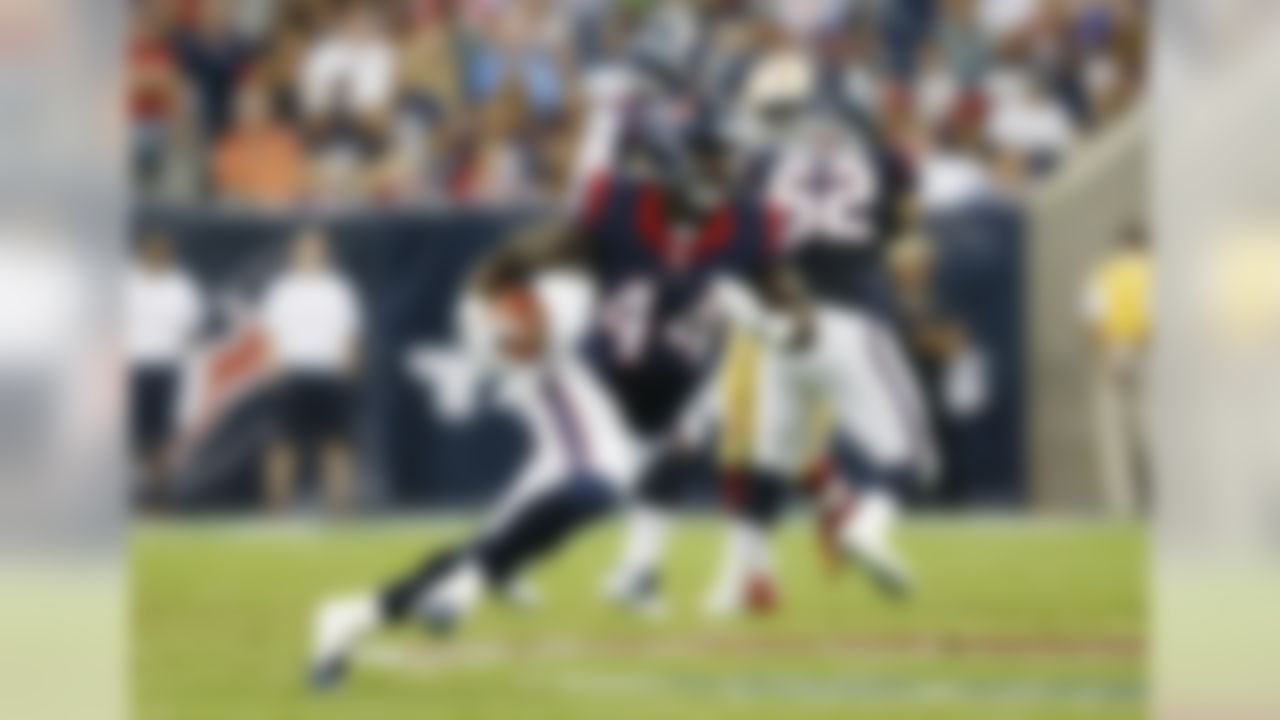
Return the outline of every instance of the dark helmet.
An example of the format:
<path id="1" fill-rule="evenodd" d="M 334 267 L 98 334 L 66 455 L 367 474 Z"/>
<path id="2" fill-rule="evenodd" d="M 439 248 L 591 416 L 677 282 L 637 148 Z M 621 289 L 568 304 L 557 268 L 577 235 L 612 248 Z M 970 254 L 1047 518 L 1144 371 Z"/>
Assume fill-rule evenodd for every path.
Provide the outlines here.
<path id="1" fill-rule="evenodd" d="M 667 145 L 657 166 L 660 181 L 671 196 L 686 210 L 696 212 L 705 211 L 720 203 L 730 191 L 733 179 L 731 146 L 718 115 L 708 112 L 697 114 Z"/>

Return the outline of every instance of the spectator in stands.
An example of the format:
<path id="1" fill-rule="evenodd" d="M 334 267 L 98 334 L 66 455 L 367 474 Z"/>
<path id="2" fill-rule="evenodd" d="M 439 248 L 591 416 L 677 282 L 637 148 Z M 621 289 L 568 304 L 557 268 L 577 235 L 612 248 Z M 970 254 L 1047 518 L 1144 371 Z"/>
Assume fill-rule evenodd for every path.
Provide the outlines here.
<path id="1" fill-rule="evenodd" d="M 926 127 L 937 128 L 950 117 L 960 101 L 964 89 L 941 49 L 936 43 L 929 42 L 922 45 L 917 67 L 914 102 L 919 119 Z"/>
<path id="2" fill-rule="evenodd" d="M 458 64 L 459 27 L 456 9 L 449 3 L 428 1 L 411 4 L 403 20 L 402 39 L 398 46 L 401 102 L 395 126 L 394 156 L 388 166 L 388 181 L 399 199 L 434 197 L 439 195 L 439 165 L 466 122 L 467 111 Z"/>
<path id="3" fill-rule="evenodd" d="M 369 4 L 353 3 L 334 18 L 327 29 L 307 49 L 301 68 L 300 91 L 302 109 L 325 188 L 366 197 L 377 190 L 378 170 L 387 150 L 397 88 L 397 56 L 383 17 Z M 354 164 L 355 172 L 347 171 Z"/>
<path id="4" fill-rule="evenodd" d="M 969 88 L 980 83 L 989 65 L 991 52 L 990 39 L 984 32 L 979 20 L 979 11 L 977 0 L 943 0 L 943 10 L 939 22 L 937 38 L 947 62 L 962 87 Z"/>
<path id="5" fill-rule="evenodd" d="M 152 233 L 140 243 L 126 282 L 126 349 L 129 363 L 131 448 L 140 475 L 142 502 L 149 507 L 162 507 L 168 500 L 170 467 L 169 456 L 175 436 L 177 406 L 185 364 L 206 313 L 198 284 L 175 262 L 173 249 L 168 237 Z"/>
<path id="6" fill-rule="evenodd" d="M 357 343 L 361 330 L 361 308 L 354 285 L 332 262 L 328 241 L 320 231 L 308 228 L 298 235 L 291 246 L 288 265 L 267 290 L 261 314 L 270 349 L 275 375 L 279 428 L 269 447 L 265 471 L 267 503 L 278 512 L 292 504 L 301 458 L 318 457 L 327 505 L 335 513 L 351 509 L 354 487 L 350 446 L 353 382 L 357 364 Z"/>
<path id="7" fill-rule="evenodd" d="M 1009 78 L 1010 85 L 993 99 L 988 128 L 988 139 L 999 152 L 1013 154 L 1028 169 L 1033 177 L 1043 176 L 1056 167 L 1075 139 L 1076 127 L 1071 114 L 1055 96 L 1049 92 L 1042 79 L 1028 74 Z"/>
<path id="8" fill-rule="evenodd" d="M 939 16 L 937 0 L 900 0 L 896 2 L 858 2 L 855 7 L 860 13 L 874 23 L 874 32 L 883 37 L 886 63 L 893 80 L 906 80 L 913 76 L 920 45 L 935 31 Z"/>
<path id="9" fill-rule="evenodd" d="M 996 45 L 1002 44 L 1023 31 L 1034 21 L 1043 0 L 981 0 L 979 7 L 979 18 L 983 32 Z"/>
<path id="10" fill-rule="evenodd" d="M 253 81 L 267 92 L 274 110 L 281 119 L 296 125 L 302 116 L 298 91 L 299 79 L 309 43 L 309 37 L 302 26 L 292 22 L 282 22 L 276 26 L 264 44 L 257 61 L 251 72 Z"/>
<path id="11" fill-rule="evenodd" d="M 403 94 L 406 102 L 427 127 L 439 127 L 458 110 L 462 103 L 462 89 L 457 67 L 457 20 L 452 9 L 444 4 L 427 4 L 407 19 L 410 25 L 399 48 Z"/>
<path id="12" fill-rule="evenodd" d="M 992 179 L 978 140 L 973 132 L 951 121 L 940 129 L 923 154 L 919 166 L 920 206 L 927 219 L 964 209 L 989 196 L 993 188 Z"/>
<path id="13" fill-rule="evenodd" d="M 1139 84 L 1144 57 L 1142 36 L 1145 24 L 1137 15 L 1136 2 L 1126 1 L 1094 5 L 1082 10 L 1075 29 L 1074 38 L 1079 47 L 1081 84 L 1090 109 L 1090 118 L 1095 124 L 1112 118 L 1130 102 Z"/>
<path id="14" fill-rule="evenodd" d="M 153 0 L 136 4 L 134 42 L 131 48 L 133 131 L 138 183 L 146 192 L 167 166 L 209 168 L 217 142 L 174 142 L 186 96 L 195 97 L 200 129 L 220 137 L 234 120 L 234 92 L 246 76 L 266 87 L 280 120 L 298 125 L 307 144 L 309 180 L 321 200 L 346 204 L 433 196 L 439 186 L 473 185 L 478 158 L 517 155 L 544 198 L 549 195 L 575 119 L 577 96 L 603 62 L 640 46 L 680 59 L 674 67 L 700 74 L 695 80 L 716 107 L 725 104 L 784 37 L 818 52 L 822 92 L 854 101 L 905 154 L 920 151 L 927 132 L 963 113 L 988 123 L 986 140 L 1001 150 L 981 157 L 996 164 L 1002 177 L 1025 177 L 1026 171 L 1005 172 L 1023 163 L 1039 173 L 1052 168 L 1077 131 L 1094 128 L 1130 105 L 1142 77 L 1147 9 L 1141 0 L 810 0 L 780 5 L 733 0 L 698 3 L 611 2 L 599 0 Z M 514 87 L 523 107 L 521 122 L 504 125 L 506 138 L 491 137 L 480 119 Z M 174 73 L 168 38 L 175 36 L 186 77 Z M 177 34 L 156 9 L 177 15 Z M 713 20 L 699 36 L 695 16 Z M 697 63 L 683 55 L 697 45 Z"/>
<path id="15" fill-rule="evenodd" d="M 194 27 L 178 34 L 176 44 L 184 71 L 193 93 L 199 119 L 199 129 L 206 141 L 215 142 L 229 127 L 232 121 L 234 100 L 238 86 L 249 67 L 255 53 L 254 44 L 233 25 L 227 0 L 204 0 L 198 6 L 198 20 Z"/>
<path id="16" fill-rule="evenodd" d="M 1093 123 L 1104 121 L 1114 116 L 1123 105 L 1127 88 L 1124 75 L 1124 70 L 1117 55 L 1110 45 L 1083 49 L 1079 62 L 1081 90 L 1088 109 L 1089 120 Z"/>
<path id="17" fill-rule="evenodd" d="M 456 150 L 451 166 L 448 187 L 450 198 L 457 203 L 494 206 L 517 204 L 533 200 L 536 192 L 530 166 L 530 146 L 519 142 L 519 128 L 527 126 L 527 109 L 522 95 L 514 83 L 509 83 L 493 101 L 473 114 L 472 127 L 465 134 Z"/>
<path id="18" fill-rule="evenodd" d="M 868 117 L 874 117 L 882 111 L 883 73 L 880 36 L 868 21 L 851 20 L 822 36 L 819 50 L 821 81 L 824 85 L 824 92 L 831 92 Z M 738 78 L 747 73 L 756 53 L 756 45 L 751 43 L 736 53 L 745 67 L 738 70 Z"/>
<path id="19" fill-rule="evenodd" d="M 219 197 L 235 203 L 257 208 L 286 208 L 299 200 L 303 193 L 305 180 L 305 162 L 301 143 L 293 129 L 275 118 L 266 91 L 253 85 L 243 90 L 238 97 L 235 124 L 217 144 L 214 159 L 214 178 Z"/>
<path id="20" fill-rule="evenodd" d="M 502 5 L 481 3 L 469 8 L 462 27 L 461 46 L 462 76 L 468 100 L 480 108 L 496 100 L 513 85 L 519 91 L 534 120 L 547 123 L 560 118 L 567 102 L 569 60 L 567 52 L 572 39 L 567 17 L 546 0 L 526 0 Z"/>
<path id="21" fill-rule="evenodd" d="M 523 88 L 524 102 L 531 120 L 541 125 L 562 119 L 567 104 L 569 59 L 568 48 L 572 38 L 567 15 L 556 11 L 556 6 L 549 0 L 526 0 L 513 4 L 508 19 L 506 54 L 510 72 Z"/>
<path id="22" fill-rule="evenodd" d="M 1084 319 L 1094 356 L 1097 447 L 1107 506 L 1114 514 L 1129 515 L 1144 507 L 1148 488 L 1149 472 L 1146 431 L 1146 357 L 1152 332 L 1153 269 L 1144 228 L 1134 225 L 1125 230 L 1110 253 L 1100 261 L 1086 281 L 1082 301 Z"/>
<path id="23" fill-rule="evenodd" d="M 163 178 L 171 146 L 177 133 L 181 109 L 181 79 L 175 56 L 166 38 L 162 17 L 153 3 L 140 3 L 130 15 L 130 31 L 128 55 L 129 107 L 131 119 L 131 147 L 134 181 L 145 191 L 155 191 Z"/>

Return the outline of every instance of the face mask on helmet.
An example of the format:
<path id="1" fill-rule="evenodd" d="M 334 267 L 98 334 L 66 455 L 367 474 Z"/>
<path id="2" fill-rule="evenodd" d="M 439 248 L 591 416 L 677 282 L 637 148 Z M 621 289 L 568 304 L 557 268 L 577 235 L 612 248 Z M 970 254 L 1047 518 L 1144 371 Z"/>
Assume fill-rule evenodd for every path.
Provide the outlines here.
<path id="1" fill-rule="evenodd" d="M 708 133 L 688 137 L 685 146 L 671 166 L 672 173 L 668 178 L 668 186 L 684 210 L 696 213 L 704 213 L 714 209 L 722 203 L 728 194 L 730 181 L 727 149 L 720 138 Z"/>

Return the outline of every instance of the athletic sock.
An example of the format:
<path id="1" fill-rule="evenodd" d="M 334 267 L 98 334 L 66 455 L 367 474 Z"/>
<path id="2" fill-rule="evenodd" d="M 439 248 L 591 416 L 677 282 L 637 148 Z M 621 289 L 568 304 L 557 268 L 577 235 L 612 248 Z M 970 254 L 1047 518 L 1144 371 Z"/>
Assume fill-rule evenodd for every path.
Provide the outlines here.
<path id="1" fill-rule="evenodd" d="M 897 500 L 886 490 L 871 490 L 861 497 L 853 519 L 852 532 L 859 541 L 869 547 L 888 549 L 891 534 L 897 522 L 899 511 Z"/>
<path id="2" fill-rule="evenodd" d="M 316 660 L 331 660 L 344 657 L 355 643 L 383 622 L 378 596 L 370 594 L 338 598 L 326 604 L 322 609 L 315 632 L 313 653 Z"/>
<path id="3" fill-rule="evenodd" d="M 735 518 L 726 531 L 720 567 L 706 603 L 710 611 L 723 611 L 742 601 L 749 582 L 754 578 L 765 578 L 771 574 L 771 560 L 766 529 L 757 523 L 745 518 Z"/>
<path id="4" fill-rule="evenodd" d="M 645 503 L 634 508 L 629 515 L 626 539 L 618 573 L 614 578 L 615 583 L 625 582 L 643 575 L 655 573 L 664 552 L 669 520 L 667 511 Z"/>

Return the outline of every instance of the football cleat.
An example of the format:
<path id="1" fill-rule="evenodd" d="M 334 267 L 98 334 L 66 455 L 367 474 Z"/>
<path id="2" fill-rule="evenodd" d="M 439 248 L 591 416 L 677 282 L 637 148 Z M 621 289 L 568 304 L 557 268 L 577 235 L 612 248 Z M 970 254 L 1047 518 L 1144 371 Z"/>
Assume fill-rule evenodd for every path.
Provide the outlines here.
<path id="1" fill-rule="evenodd" d="M 349 663 L 346 658 L 335 658 L 314 664 L 310 669 L 308 675 L 308 684 L 315 692 L 329 692 L 340 686 L 347 674 L 349 667 Z"/>
<path id="2" fill-rule="evenodd" d="M 378 614 L 375 600 L 365 597 L 339 599 L 327 602 L 320 606 L 313 617 L 311 663 L 308 675 L 310 685 L 317 690 L 329 690 L 340 684 L 347 674 L 349 654 L 355 646 L 377 623 Z"/>

